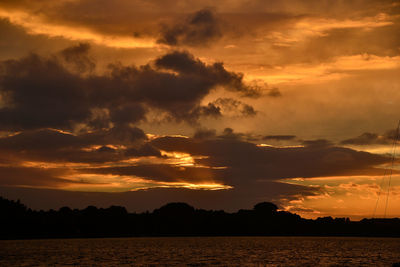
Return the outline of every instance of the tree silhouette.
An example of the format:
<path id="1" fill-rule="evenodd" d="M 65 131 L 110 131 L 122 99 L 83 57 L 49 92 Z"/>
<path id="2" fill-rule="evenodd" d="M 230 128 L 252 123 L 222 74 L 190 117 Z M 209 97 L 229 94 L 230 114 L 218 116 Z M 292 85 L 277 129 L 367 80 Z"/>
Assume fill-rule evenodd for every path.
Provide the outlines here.
<path id="1" fill-rule="evenodd" d="M 256 204 L 253 209 L 258 213 L 262 213 L 271 214 L 275 213 L 278 209 L 278 208 L 275 204 L 268 202 L 262 202 L 257 204 Z"/>
<path id="2" fill-rule="evenodd" d="M 312 220 L 302 218 L 298 215 L 284 211 L 279 211 L 275 204 L 268 202 L 257 203 L 252 210 L 240 210 L 232 214 L 221 210 L 220 211 L 197 209 L 183 202 L 169 203 L 151 212 L 139 213 L 128 213 L 124 207 L 118 206 L 113 206 L 104 209 L 91 206 L 81 210 L 63 207 L 58 210 L 40 211 L 32 211 L 18 201 L 8 200 L 0 197 L 0 239 L 36 238 L 91 237 L 155 236 L 190 236 L 217 235 L 222 236 L 231 235 L 315 235 L 342 236 L 400 236 L 400 219 L 366 219 L 356 222 L 351 221 L 347 218 L 339 218 L 325 217 Z"/>

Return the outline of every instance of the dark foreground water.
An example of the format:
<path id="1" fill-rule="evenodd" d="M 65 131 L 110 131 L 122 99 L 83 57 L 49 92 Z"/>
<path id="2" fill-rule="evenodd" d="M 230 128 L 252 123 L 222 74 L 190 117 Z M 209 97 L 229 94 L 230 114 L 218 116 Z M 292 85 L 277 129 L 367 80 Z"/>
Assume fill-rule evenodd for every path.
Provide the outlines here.
<path id="1" fill-rule="evenodd" d="M 382 238 L 342 238 L 320 237 L 192 237 L 178 238 L 121 238 L 99 239 L 68 239 L 0 241 L 0 266 L 152 266 L 292 266 L 391 266 L 396 262 L 400 262 L 400 239 Z"/>

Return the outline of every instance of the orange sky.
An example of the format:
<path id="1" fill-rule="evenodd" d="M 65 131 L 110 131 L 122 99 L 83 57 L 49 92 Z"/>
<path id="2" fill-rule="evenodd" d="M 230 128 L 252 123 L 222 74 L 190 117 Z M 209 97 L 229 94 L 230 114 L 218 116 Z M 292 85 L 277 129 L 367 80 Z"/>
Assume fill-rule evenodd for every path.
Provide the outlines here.
<path id="1" fill-rule="evenodd" d="M 273 201 L 282 208 L 306 217 L 331 216 L 346 216 L 356 219 L 375 216 L 385 216 L 400 216 L 398 167 L 396 157 L 387 206 L 388 178 L 384 170 L 391 167 L 391 156 L 399 114 L 400 92 L 400 4 L 397 0 L 328 1 L 288 0 L 158 1 L 123 0 L 107 1 L 82 0 L 40 1 L 12 0 L 0 2 L 0 142 L 0 195 L 20 199 L 33 208 L 57 208 L 62 205 L 74 206 L 120 204 L 133 211 L 152 209 L 169 201 L 185 201 L 197 207 L 230 210 L 249 208 L 259 201 Z"/>

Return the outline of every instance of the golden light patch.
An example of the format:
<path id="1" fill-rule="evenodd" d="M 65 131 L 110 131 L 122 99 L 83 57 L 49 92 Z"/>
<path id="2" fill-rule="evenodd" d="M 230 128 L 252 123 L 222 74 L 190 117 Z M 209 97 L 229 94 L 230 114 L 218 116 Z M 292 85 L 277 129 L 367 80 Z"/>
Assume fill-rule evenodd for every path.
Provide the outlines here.
<path id="1" fill-rule="evenodd" d="M 300 21 L 295 24 L 295 28 L 299 32 L 298 36 L 311 35 L 324 35 L 324 32 L 331 29 L 359 28 L 364 28 L 364 29 L 381 27 L 395 24 L 391 21 L 395 18 L 385 13 L 380 13 L 375 16 L 369 17 L 365 17 L 361 19 L 355 20 L 348 19 L 344 20 L 333 19 L 321 18 L 308 18 Z"/>
<path id="2" fill-rule="evenodd" d="M 157 185 L 153 181 L 144 179 L 136 176 L 113 175 L 111 174 L 98 174 L 76 173 L 71 173 L 60 178 L 66 179 L 71 181 L 71 183 L 65 185 L 60 189 L 75 191 L 81 191 L 104 192 L 120 192 L 129 191 L 133 189 L 139 189 L 153 187 Z"/>
<path id="3" fill-rule="evenodd" d="M 160 46 L 155 41 L 155 40 L 114 35 L 106 35 L 98 33 L 84 27 L 78 27 L 76 26 L 72 27 L 64 25 L 59 25 L 52 23 L 48 23 L 38 16 L 33 14 L 20 11 L 12 11 L 0 9 L 0 18 L 5 18 L 14 24 L 22 27 L 26 30 L 28 34 L 37 35 L 39 34 L 51 37 L 61 37 L 69 40 L 78 41 L 88 41 L 109 47 L 120 48 L 154 48 Z"/>
<path id="4" fill-rule="evenodd" d="M 344 56 L 338 57 L 332 62 L 315 65 L 311 64 L 296 64 L 288 65 L 279 70 L 273 70 L 268 74 L 255 70 L 256 71 L 249 70 L 248 79 L 259 80 L 263 81 L 271 85 L 288 84 L 315 84 L 322 83 L 333 80 L 338 80 L 349 76 L 354 71 L 360 71 L 394 69 L 400 68 L 400 56 L 395 56 L 391 57 L 387 56 L 382 57 L 380 56 L 365 54 L 358 54 L 360 55 Z"/>
<path id="5" fill-rule="evenodd" d="M 198 159 L 207 158 L 207 156 L 193 156 L 188 153 L 178 152 L 175 151 L 171 152 L 160 150 L 162 156 L 165 156 L 169 158 L 169 163 L 177 166 L 188 167 L 192 167 L 196 166 L 199 167 L 201 166 L 195 163 L 195 159 Z"/>
<path id="6" fill-rule="evenodd" d="M 263 37 L 259 37 L 256 41 L 263 41 L 264 39 L 271 40 L 274 46 L 281 47 L 290 47 L 305 40 L 313 36 L 325 36 L 329 30 L 338 29 L 359 28 L 364 30 L 368 30 L 373 28 L 382 27 L 394 24 L 395 15 L 394 17 L 384 13 L 380 13 L 375 16 L 370 17 L 366 17 L 356 20 L 347 19 L 343 20 L 328 18 L 309 17 L 300 20 L 287 29 L 280 32 L 276 31 L 272 31 Z"/>
<path id="7" fill-rule="evenodd" d="M 127 147 L 123 145 L 116 145 L 110 144 L 107 144 L 103 145 L 95 145 L 87 147 L 82 148 L 81 150 L 83 151 L 90 152 L 95 151 L 103 147 L 107 147 L 116 150 L 126 149 Z"/>
<path id="8" fill-rule="evenodd" d="M 261 143 L 262 144 L 257 144 L 256 146 L 260 147 L 264 147 L 279 148 L 283 148 L 281 149 L 288 148 L 304 148 L 304 146 L 302 145 L 292 145 L 280 146 L 272 145 Z"/>
<path id="9" fill-rule="evenodd" d="M 187 184 L 183 184 L 182 187 L 191 189 L 214 190 L 223 190 L 232 189 L 233 187 L 228 185 L 218 184 L 193 184 L 189 183 Z"/>
<path id="10" fill-rule="evenodd" d="M 47 169 L 73 169 L 88 168 L 92 166 L 91 164 L 87 163 L 83 163 L 63 162 L 55 162 L 35 161 L 24 161 L 19 163 L 19 166 L 24 167 L 36 168 Z"/>
<path id="11" fill-rule="evenodd" d="M 232 189 L 232 186 L 216 183 L 204 183 L 174 182 L 163 182 L 150 180 L 134 176 L 128 176 L 105 174 L 79 174 L 79 173 L 61 177 L 65 179 L 71 180 L 71 184 L 64 185 L 60 189 L 75 191 L 107 192 L 116 192 L 135 191 L 156 188 L 184 188 L 196 190 L 223 190 Z"/>
<path id="12" fill-rule="evenodd" d="M 385 145 L 365 145 L 361 146 L 351 145 L 343 145 L 343 147 L 346 147 L 355 150 L 363 151 L 375 154 L 392 154 L 393 150 L 392 152 L 393 148 L 391 146 Z"/>
<path id="13" fill-rule="evenodd" d="M 161 185 L 157 187 L 168 188 L 184 188 L 196 190 L 223 190 L 232 189 L 233 187 L 231 186 L 222 184 L 214 183 L 207 184 L 203 183 L 199 184 L 187 183 L 161 183 Z"/>
<path id="14" fill-rule="evenodd" d="M 146 136 L 150 141 L 160 137 L 159 135 L 151 134 L 147 133 Z"/>
<path id="15" fill-rule="evenodd" d="M 335 177 L 297 178 L 283 180 L 283 182 L 311 187 L 318 188 L 319 192 L 315 195 L 300 197 L 294 200 L 287 201 L 284 205 L 287 210 L 293 211 L 306 218 L 314 218 L 323 216 L 346 217 L 356 220 L 366 217 L 398 217 L 400 214 L 400 175 L 392 175 L 391 177 L 387 176 L 365 176 Z"/>

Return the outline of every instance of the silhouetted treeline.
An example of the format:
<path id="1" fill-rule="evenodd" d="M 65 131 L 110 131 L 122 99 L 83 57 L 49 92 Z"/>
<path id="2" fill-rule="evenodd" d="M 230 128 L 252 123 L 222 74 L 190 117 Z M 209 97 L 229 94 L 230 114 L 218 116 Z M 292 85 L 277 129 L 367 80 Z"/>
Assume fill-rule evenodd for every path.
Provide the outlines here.
<path id="1" fill-rule="evenodd" d="M 11 201 L 0 197 L 0 239 L 37 238 L 103 237 L 156 236 L 200 236 L 277 235 L 352 236 L 393 236 L 400 237 L 400 219 L 364 219 L 360 221 L 351 221 L 347 218 L 338 218 L 334 219 L 330 217 L 319 218 L 315 220 L 304 219 L 297 215 L 283 211 L 278 211 L 277 206 L 272 203 L 263 202 L 258 204 L 251 210 L 240 210 L 235 213 L 229 213 L 222 211 L 196 209 L 185 203 L 169 203 L 151 212 L 139 213 L 128 213 L 124 207 L 114 206 L 104 209 L 91 206 L 81 210 L 64 207 L 58 210 L 40 211 L 34 211 L 17 201 Z"/>

